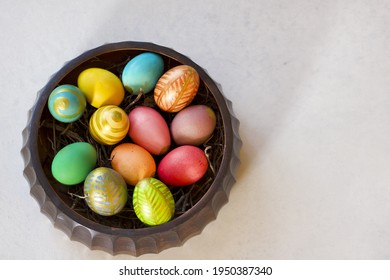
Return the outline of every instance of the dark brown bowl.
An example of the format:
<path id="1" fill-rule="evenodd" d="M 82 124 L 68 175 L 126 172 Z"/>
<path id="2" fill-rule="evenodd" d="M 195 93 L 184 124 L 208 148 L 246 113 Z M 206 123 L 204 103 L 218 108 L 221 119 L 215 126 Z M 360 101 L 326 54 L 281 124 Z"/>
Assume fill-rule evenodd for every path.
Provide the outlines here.
<path id="1" fill-rule="evenodd" d="M 239 122 L 232 112 L 232 103 L 223 96 L 220 88 L 201 67 L 185 56 L 171 49 L 150 43 L 138 42 L 120 42 L 104 45 L 86 52 L 65 64 L 60 70 L 51 77 L 46 85 L 39 93 L 35 104 L 28 114 L 28 123 L 23 132 L 23 147 L 21 151 L 25 164 L 24 175 L 29 183 L 31 195 L 36 199 L 41 208 L 41 212 L 47 215 L 56 227 L 65 232 L 71 240 L 79 241 L 92 249 L 100 249 L 114 255 L 122 253 L 137 256 L 148 253 L 158 253 L 163 250 L 181 245 L 192 236 L 199 234 L 210 221 L 215 220 L 218 213 L 222 206 L 227 203 L 231 188 L 235 181 L 235 175 L 239 162 L 239 153 L 241 146 L 241 141 L 238 133 Z M 77 85 L 77 78 L 79 73 L 86 68 L 95 67 L 105 68 L 119 75 L 129 58 L 146 51 L 158 53 L 164 58 L 166 70 L 181 63 L 194 67 L 201 77 L 200 99 L 193 101 L 198 103 L 209 102 L 217 113 L 221 134 L 217 140 L 221 155 L 215 154 L 216 162 L 214 172 L 208 171 L 209 179 L 204 188 L 204 193 L 189 194 L 196 198 L 192 203 L 180 205 L 183 211 L 179 211 L 171 221 L 161 225 L 150 227 L 124 223 L 119 226 L 115 226 L 84 211 L 80 211 L 75 208 L 75 203 L 84 203 L 69 193 L 69 189 L 55 181 L 50 174 L 50 166 L 53 156 L 52 143 L 51 139 L 53 128 L 49 124 L 55 124 L 47 110 L 47 100 L 52 90 L 59 85 L 68 83 Z M 188 186 L 183 192 L 192 191 Z"/>

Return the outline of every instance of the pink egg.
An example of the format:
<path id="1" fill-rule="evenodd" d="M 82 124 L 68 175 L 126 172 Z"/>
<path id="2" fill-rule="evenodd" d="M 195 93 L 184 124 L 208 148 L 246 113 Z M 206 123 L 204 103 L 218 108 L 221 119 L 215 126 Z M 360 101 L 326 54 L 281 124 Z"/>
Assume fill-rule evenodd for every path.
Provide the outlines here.
<path id="1" fill-rule="evenodd" d="M 140 106 L 132 110 L 128 115 L 130 124 L 129 133 L 128 133 L 131 138 L 133 142 L 139 145 L 148 151 L 152 154 L 157 155 L 161 155 L 166 153 L 169 149 L 171 143 L 170 132 L 167 124 L 163 117 L 155 109 L 148 107 L 144 106 Z"/>
<path id="2" fill-rule="evenodd" d="M 159 179 L 168 185 L 173 186 L 185 186 L 190 185 L 196 182 L 202 178 L 205 174 L 208 168 L 208 162 L 206 157 L 204 153 L 200 148 L 193 146 L 188 145 L 184 145 L 176 148 L 169 152 L 161 161 L 158 166 L 157 172 Z"/>
<path id="3" fill-rule="evenodd" d="M 197 146 L 205 142 L 212 134 L 216 126 L 216 116 L 213 110 L 209 107 L 205 105 L 192 105 L 180 111 L 173 119 L 171 123 L 171 130 L 172 138 L 176 144 L 181 145 L 192 145 Z"/>

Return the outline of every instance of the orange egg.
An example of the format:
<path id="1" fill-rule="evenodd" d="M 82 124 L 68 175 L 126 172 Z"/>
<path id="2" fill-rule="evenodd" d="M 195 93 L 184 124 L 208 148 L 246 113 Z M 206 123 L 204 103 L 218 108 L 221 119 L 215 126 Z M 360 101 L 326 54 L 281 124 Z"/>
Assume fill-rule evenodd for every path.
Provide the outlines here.
<path id="1" fill-rule="evenodd" d="M 154 90 L 154 99 L 159 108 L 164 111 L 169 112 L 178 112 L 191 103 L 197 93 L 199 87 L 200 81 L 199 76 L 197 72 L 193 67 L 186 65 L 179 65 L 168 70 L 158 81 Z"/>
<path id="2" fill-rule="evenodd" d="M 156 165 L 153 157 L 147 150 L 136 144 L 128 143 L 124 143 L 115 147 L 111 153 L 111 162 L 112 168 L 122 175 L 127 184 L 135 186 L 141 179 L 154 176 L 156 171 Z"/>

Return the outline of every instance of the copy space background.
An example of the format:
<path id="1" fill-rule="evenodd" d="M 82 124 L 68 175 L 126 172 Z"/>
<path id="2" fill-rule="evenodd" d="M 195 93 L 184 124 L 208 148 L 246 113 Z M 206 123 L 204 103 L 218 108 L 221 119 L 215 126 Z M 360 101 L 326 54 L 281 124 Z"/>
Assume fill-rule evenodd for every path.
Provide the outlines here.
<path id="1" fill-rule="evenodd" d="M 181 247 L 169 249 L 157 255 L 143 255 L 138 259 L 390 259 L 390 2 L 357 0 L 335 1 L 274 0 L 230 1 L 215 0 L 181 1 L 177 0 L 151 1 L 115 0 L 111 1 L 1 0 L 0 5 L 0 132 L 0 179 L 0 259 L 135 259 L 126 255 L 112 256 L 102 251 L 92 251 L 80 243 L 70 241 L 64 233 L 54 228 L 49 219 L 40 213 L 38 205 L 29 194 L 29 185 L 22 175 L 23 165 L 21 156 L 22 132 L 27 120 L 27 112 L 34 104 L 36 93 L 64 63 L 87 50 L 107 43 L 130 40 L 151 42 L 172 48 L 186 55 L 207 70 L 211 77 L 222 85 L 224 95 L 233 102 L 233 108 L 241 123 L 240 134 L 244 144 L 241 153 L 242 163 L 228 204 L 223 207 L 216 220 L 209 224 L 200 235 L 192 238 Z"/>

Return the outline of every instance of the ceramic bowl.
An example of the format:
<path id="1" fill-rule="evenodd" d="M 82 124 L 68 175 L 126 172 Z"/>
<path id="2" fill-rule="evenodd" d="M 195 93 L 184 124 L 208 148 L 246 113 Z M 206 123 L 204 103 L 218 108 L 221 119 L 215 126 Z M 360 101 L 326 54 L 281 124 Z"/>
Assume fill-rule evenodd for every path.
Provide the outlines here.
<path id="1" fill-rule="evenodd" d="M 79 241 L 93 250 L 102 250 L 114 255 L 119 254 L 129 254 L 135 256 L 150 253 L 158 253 L 168 248 L 180 246 L 191 237 L 201 233 L 205 226 L 216 218 L 219 211 L 228 201 L 230 191 L 235 181 L 236 170 L 239 165 L 239 152 L 242 144 L 238 133 L 239 123 L 232 110 L 232 104 L 222 93 L 221 88 L 207 73 L 204 69 L 187 57 L 169 48 L 146 42 L 119 42 L 105 45 L 89 50 L 68 62 L 50 78 L 48 82 L 38 93 L 36 102 L 28 113 L 28 121 L 23 133 L 23 147 L 21 151 L 25 164 L 24 175 L 30 186 L 30 193 L 37 200 L 42 213 L 46 214 L 55 226 L 67 234 L 71 240 Z M 199 96 L 194 99 L 193 104 L 208 103 L 217 114 L 217 128 L 220 132 L 202 147 L 213 162 L 202 182 L 203 186 L 192 186 L 172 189 L 176 199 L 176 210 L 174 218 L 169 222 L 156 226 L 146 226 L 132 219 L 121 220 L 125 215 L 134 215 L 130 204 L 128 210 L 114 218 L 101 217 L 87 210 L 81 193 L 74 187 L 61 185 L 51 176 L 50 166 L 57 149 L 63 145 L 62 135 L 71 132 L 77 124 L 60 124 L 52 118 L 47 107 L 48 98 L 53 89 L 62 84 L 77 84 L 77 78 L 82 70 L 92 67 L 97 67 L 107 69 L 119 76 L 126 63 L 134 56 L 146 51 L 160 54 L 164 58 L 165 71 L 177 65 L 186 64 L 196 69 L 200 77 Z M 151 98 L 146 95 L 139 102 L 152 104 Z M 133 96 L 129 95 L 125 102 L 134 102 Z M 164 115 L 168 122 L 172 115 Z M 70 140 L 78 141 L 77 135 Z M 98 150 L 98 144 L 93 143 Z M 124 102 L 123 107 L 127 106 Z"/>

